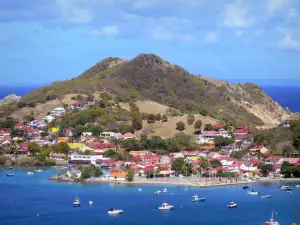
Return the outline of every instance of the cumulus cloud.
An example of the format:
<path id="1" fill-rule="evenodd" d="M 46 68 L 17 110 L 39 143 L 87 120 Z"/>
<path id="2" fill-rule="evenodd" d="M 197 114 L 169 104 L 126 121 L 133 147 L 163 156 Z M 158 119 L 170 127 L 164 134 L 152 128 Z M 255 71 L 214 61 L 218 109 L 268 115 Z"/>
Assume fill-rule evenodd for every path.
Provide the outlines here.
<path id="1" fill-rule="evenodd" d="M 293 38 L 291 32 L 287 30 L 281 29 L 278 30 L 284 34 L 284 35 L 283 39 L 280 40 L 279 45 L 280 48 L 290 50 L 295 50 L 300 51 L 300 40 L 294 39 Z"/>
<path id="2" fill-rule="evenodd" d="M 91 30 L 89 33 L 90 36 L 111 37 L 118 36 L 119 34 L 119 27 L 115 26 L 105 26 L 100 29 L 98 30 Z"/>
<path id="3" fill-rule="evenodd" d="M 217 34 L 214 32 L 206 32 L 204 36 L 204 42 L 207 43 L 213 43 L 218 42 L 219 38 Z"/>
<path id="4" fill-rule="evenodd" d="M 226 5 L 225 8 L 223 18 L 223 22 L 225 26 L 232 28 L 247 28 L 254 24 L 254 20 L 253 18 L 248 11 L 246 7 L 246 4 L 243 4 L 243 2 L 239 0 L 232 3 Z"/>

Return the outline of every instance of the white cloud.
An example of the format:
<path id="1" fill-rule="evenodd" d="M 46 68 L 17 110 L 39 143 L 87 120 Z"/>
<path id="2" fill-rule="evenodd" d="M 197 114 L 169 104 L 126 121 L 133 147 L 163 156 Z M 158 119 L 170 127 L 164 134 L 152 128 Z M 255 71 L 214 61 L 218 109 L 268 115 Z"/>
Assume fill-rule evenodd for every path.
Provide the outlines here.
<path id="1" fill-rule="evenodd" d="M 62 14 L 60 19 L 67 22 L 76 24 L 87 23 L 91 21 L 93 17 L 93 15 L 91 9 L 84 7 L 84 5 L 80 5 L 78 0 L 56 0 L 58 6 L 59 6 L 61 13 Z"/>
<path id="2" fill-rule="evenodd" d="M 281 48 L 291 50 L 299 50 L 300 52 L 300 40 L 297 40 L 292 38 L 292 34 L 288 31 L 287 30 L 279 29 L 280 32 L 284 33 L 284 37 L 281 41 L 280 39 L 279 46 Z"/>
<path id="3" fill-rule="evenodd" d="M 225 26 L 232 28 L 247 28 L 253 25 L 254 24 L 254 20 L 252 16 L 249 13 L 247 9 L 245 4 L 242 3 L 244 2 L 239 0 L 225 6 L 225 9 L 223 17 L 223 22 Z"/>
<path id="4" fill-rule="evenodd" d="M 273 12 L 281 9 L 290 4 L 292 2 L 289 0 L 267 0 L 266 2 L 267 10 Z"/>
<path id="5" fill-rule="evenodd" d="M 181 33 L 170 30 L 167 29 L 160 26 L 156 26 L 152 31 L 152 37 L 157 40 L 164 41 L 171 41 L 175 40 L 180 41 L 184 41 L 186 42 L 191 41 L 193 40 L 193 36 L 191 34 L 187 33 Z"/>
<path id="6" fill-rule="evenodd" d="M 118 36 L 120 32 L 119 31 L 119 27 L 115 26 L 105 26 L 103 27 L 99 30 L 91 30 L 89 33 L 89 35 L 93 36 L 97 36 L 110 37 Z"/>
<path id="7" fill-rule="evenodd" d="M 207 32 L 206 34 L 205 32 L 204 38 L 204 42 L 207 43 L 213 43 L 218 42 L 219 38 L 217 34 L 214 32 Z"/>

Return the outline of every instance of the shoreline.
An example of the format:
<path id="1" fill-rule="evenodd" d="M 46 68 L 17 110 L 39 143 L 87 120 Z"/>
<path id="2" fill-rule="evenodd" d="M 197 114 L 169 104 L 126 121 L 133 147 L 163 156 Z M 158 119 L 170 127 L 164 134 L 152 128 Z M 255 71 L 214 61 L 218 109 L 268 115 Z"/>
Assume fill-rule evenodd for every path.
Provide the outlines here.
<path id="1" fill-rule="evenodd" d="M 185 180 L 167 180 L 169 181 L 161 180 L 152 180 L 154 179 L 148 180 L 135 180 L 131 182 L 127 181 L 108 180 L 104 180 L 99 178 L 91 178 L 87 179 L 82 182 L 78 180 L 74 180 L 70 178 L 63 176 L 54 176 L 47 179 L 57 182 L 75 183 L 86 184 L 104 184 L 127 185 L 138 185 L 142 184 L 157 185 L 173 185 L 175 186 L 180 185 L 185 186 L 202 188 L 209 187 L 229 186 L 232 185 L 244 185 L 254 183 L 280 182 L 300 182 L 300 178 L 290 178 L 286 180 L 285 178 L 280 178 L 260 180 L 249 180 L 226 182 L 222 182 L 214 181 L 210 182 L 198 181 L 192 182 Z"/>

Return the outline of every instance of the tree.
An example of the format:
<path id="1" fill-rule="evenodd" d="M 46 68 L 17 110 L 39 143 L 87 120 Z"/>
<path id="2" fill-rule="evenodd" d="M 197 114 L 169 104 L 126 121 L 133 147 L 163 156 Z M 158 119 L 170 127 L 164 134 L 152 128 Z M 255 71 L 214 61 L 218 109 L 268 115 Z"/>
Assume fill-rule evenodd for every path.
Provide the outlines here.
<path id="1" fill-rule="evenodd" d="M 132 127 L 136 130 L 141 130 L 143 126 L 142 123 L 142 121 L 140 113 L 138 106 L 137 107 L 134 103 L 130 103 L 131 116 L 132 120 Z"/>
<path id="2" fill-rule="evenodd" d="M 85 133 L 86 127 L 83 125 L 77 125 L 72 131 L 73 135 L 75 138 L 80 137 L 80 136 L 84 131 Z"/>
<path id="3" fill-rule="evenodd" d="M 235 142 L 234 141 L 232 138 L 223 137 L 221 136 L 217 136 L 214 140 L 216 146 L 220 147 L 223 146 L 228 145 Z"/>
<path id="4" fill-rule="evenodd" d="M 108 150 L 106 150 L 103 155 L 104 157 L 108 157 L 109 158 L 113 157 L 116 153 L 114 150 L 110 149 Z"/>
<path id="5" fill-rule="evenodd" d="M 204 169 L 208 169 L 209 167 L 209 163 L 206 159 L 202 159 L 204 160 L 201 160 L 200 165 L 200 167 Z"/>
<path id="6" fill-rule="evenodd" d="M 135 130 L 131 125 L 127 124 L 120 124 L 118 125 L 117 126 L 118 130 L 119 128 L 120 133 L 124 134 L 127 133 L 134 133 Z"/>
<path id="7" fill-rule="evenodd" d="M 275 169 L 271 164 L 267 164 L 261 163 L 258 165 L 258 169 L 260 169 L 261 174 L 264 174 L 262 175 L 266 176 L 271 172 L 275 170 Z"/>
<path id="8" fill-rule="evenodd" d="M 205 124 L 204 126 L 204 130 L 209 131 L 211 131 L 213 129 L 212 124 Z"/>
<path id="9" fill-rule="evenodd" d="M 162 122 L 167 122 L 168 120 L 168 119 L 167 115 L 163 115 L 162 118 Z"/>
<path id="10" fill-rule="evenodd" d="M 214 160 L 210 161 L 210 163 L 211 167 L 216 168 L 220 166 L 221 166 L 223 165 L 219 162 L 221 161 L 215 160 Z"/>
<path id="11" fill-rule="evenodd" d="M 58 153 L 62 153 L 68 155 L 68 154 L 70 151 L 71 150 L 69 146 L 66 142 L 61 142 L 57 144 L 57 146 L 56 150 Z"/>
<path id="12" fill-rule="evenodd" d="M 193 124 L 195 120 L 195 116 L 194 115 L 190 115 L 190 113 L 187 118 L 187 124 L 192 125 Z"/>
<path id="13" fill-rule="evenodd" d="M 201 120 L 197 120 L 194 124 L 194 129 L 201 129 L 202 125 L 202 121 Z"/>
<path id="14" fill-rule="evenodd" d="M 180 121 L 176 123 L 176 129 L 180 131 L 183 131 L 185 128 L 185 124 L 181 121 Z"/>
<path id="15" fill-rule="evenodd" d="M 103 130 L 102 126 L 98 125 L 94 125 L 90 127 L 90 131 L 93 133 L 93 136 L 99 136 L 101 132 L 102 134 Z"/>
<path id="16" fill-rule="evenodd" d="M 192 173 L 192 164 L 188 163 L 185 162 L 183 158 L 178 158 L 174 160 L 172 164 L 172 170 L 176 170 L 175 171 L 185 175 L 189 175 L 188 176 Z"/>
<path id="17" fill-rule="evenodd" d="M 159 113 L 155 115 L 155 119 L 156 121 L 160 121 L 161 119 L 162 118 L 160 113 Z"/>
<path id="18" fill-rule="evenodd" d="M 126 178 L 127 181 L 132 182 L 134 179 L 134 173 L 132 169 L 131 168 L 130 166 L 127 171 Z"/>
<path id="19" fill-rule="evenodd" d="M 35 142 L 30 142 L 28 145 L 28 150 L 31 154 L 35 156 L 36 154 L 40 152 L 41 149 L 39 145 Z"/>
<path id="20" fill-rule="evenodd" d="M 136 130 L 141 130 L 143 126 L 142 125 L 142 120 L 140 119 L 133 119 L 132 122 L 132 127 Z"/>
<path id="21" fill-rule="evenodd" d="M 179 144 L 184 146 L 187 147 L 189 146 L 191 140 L 191 136 L 185 134 L 181 132 L 179 132 L 173 137 L 178 140 Z"/>
<path id="22" fill-rule="evenodd" d="M 155 121 L 155 115 L 154 114 L 150 114 L 148 117 L 148 121 L 146 122 L 150 123 L 154 123 Z"/>
<path id="23" fill-rule="evenodd" d="M 281 174 L 284 175 L 285 178 L 287 178 L 291 177 L 292 174 L 293 164 L 287 162 L 283 162 L 281 166 Z"/>
<path id="24" fill-rule="evenodd" d="M 208 115 L 208 111 L 204 109 L 200 109 L 199 112 L 202 116 L 207 116 Z"/>
<path id="25" fill-rule="evenodd" d="M 94 165 L 88 165 L 90 166 L 82 167 L 81 170 L 81 181 L 85 181 L 84 180 L 89 178 L 92 177 L 98 177 L 102 175 L 103 173 L 100 168 L 99 168 Z"/>

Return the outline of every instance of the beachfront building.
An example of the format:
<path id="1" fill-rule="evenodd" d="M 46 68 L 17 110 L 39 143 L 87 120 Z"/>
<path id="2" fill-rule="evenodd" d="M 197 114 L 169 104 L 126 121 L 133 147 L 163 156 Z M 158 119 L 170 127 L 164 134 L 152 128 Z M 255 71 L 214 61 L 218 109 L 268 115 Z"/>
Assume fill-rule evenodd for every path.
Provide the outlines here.
<path id="1" fill-rule="evenodd" d="M 50 152 L 49 157 L 56 160 L 64 161 L 67 156 L 66 154 L 60 153 L 51 153 Z"/>
<path id="2" fill-rule="evenodd" d="M 120 181 L 125 181 L 126 179 L 126 173 L 123 171 L 116 169 L 112 169 L 109 175 L 109 180 Z"/>
<path id="3" fill-rule="evenodd" d="M 103 155 L 80 155 L 76 153 L 72 153 L 74 154 L 71 154 L 71 158 L 70 163 L 73 164 L 78 164 L 76 163 L 82 164 L 80 163 L 87 164 L 92 164 L 97 165 L 96 160 L 104 160 L 109 158 L 104 158 Z"/>

